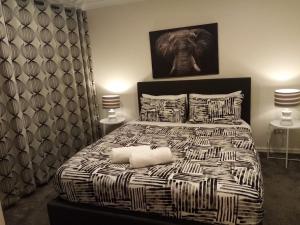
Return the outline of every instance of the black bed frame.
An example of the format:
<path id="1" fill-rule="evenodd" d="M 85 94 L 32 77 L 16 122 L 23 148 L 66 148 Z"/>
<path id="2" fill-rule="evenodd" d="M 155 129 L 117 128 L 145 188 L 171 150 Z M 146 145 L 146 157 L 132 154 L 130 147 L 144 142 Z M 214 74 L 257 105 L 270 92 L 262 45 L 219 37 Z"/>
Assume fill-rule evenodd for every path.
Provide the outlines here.
<path id="1" fill-rule="evenodd" d="M 156 215 L 122 210 L 78 203 L 70 203 L 58 197 L 48 203 L 48 213 L 51 225 L 120 225 L 124 224 L 137 225 L 206 225 L 198 222 L 171 219 Z M 240 90 L 244 93 L 244 98 L 242 106 L 242 118 L 250 124 L 251 100 L 251 78 L 227 78 L 225 79 L 212 79 L 190 80 L 163 81 L 143 82 L 139 82 L 137 85 L 139 101 L 142 94 L 143 93 L 155 95 L 169 95 L 198 93 L 209 94 L 224 94 Z"/>

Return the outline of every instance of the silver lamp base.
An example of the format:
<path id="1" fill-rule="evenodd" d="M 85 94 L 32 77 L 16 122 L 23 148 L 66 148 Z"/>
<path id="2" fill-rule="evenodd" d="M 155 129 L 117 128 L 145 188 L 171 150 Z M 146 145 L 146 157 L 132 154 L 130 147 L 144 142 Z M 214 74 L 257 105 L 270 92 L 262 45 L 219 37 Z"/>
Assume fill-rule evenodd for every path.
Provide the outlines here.
<path id="1" fill-rule="evenodd" d="M 292 115 L 292 111 L 287 109 L 283 110 L 282 112 L 280 124 L 283 126 L 292 126 L 293 124 Z"/>
<path id="2" fill-rule="evenodd" d="M 116 121 L 117 119 L 116 113 L 114 109 L 110 109 L 108 112 L 108 119 L 111 121 Z"/>

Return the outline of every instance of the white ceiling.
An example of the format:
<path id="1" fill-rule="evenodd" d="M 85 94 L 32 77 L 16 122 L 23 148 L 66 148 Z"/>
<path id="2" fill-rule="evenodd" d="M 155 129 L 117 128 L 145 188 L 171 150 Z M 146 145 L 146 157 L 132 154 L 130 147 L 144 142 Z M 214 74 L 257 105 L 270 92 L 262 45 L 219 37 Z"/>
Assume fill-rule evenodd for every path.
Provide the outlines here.
<path id="1" fill-rule="evenodd" d="M 56 3 L 63 4 L 67 6 L 73 6 L 80 7 L 84 9 L 90 9 L 104 7 L 116 5 L 128 4 L 129 3 L 145 1 L 146 0 L 48 0 L 52 3 Z"/>

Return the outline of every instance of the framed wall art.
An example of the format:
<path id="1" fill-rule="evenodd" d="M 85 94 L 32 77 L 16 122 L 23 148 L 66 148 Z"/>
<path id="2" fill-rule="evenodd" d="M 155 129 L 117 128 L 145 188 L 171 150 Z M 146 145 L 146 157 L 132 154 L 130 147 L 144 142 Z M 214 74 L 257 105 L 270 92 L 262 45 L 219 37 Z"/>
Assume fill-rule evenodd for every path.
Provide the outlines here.
<path id="1" fill-rule="evenodd" d="M 152 65 L 153 77 L 156 78 L 167 78 L 183 76 L 200 75 L 204 75 L 219 74 L 218 45 L 218 24 L 216 23 L 209 24 L 202 25 L 155 31 L 149 32 L 150 40 Z"/>

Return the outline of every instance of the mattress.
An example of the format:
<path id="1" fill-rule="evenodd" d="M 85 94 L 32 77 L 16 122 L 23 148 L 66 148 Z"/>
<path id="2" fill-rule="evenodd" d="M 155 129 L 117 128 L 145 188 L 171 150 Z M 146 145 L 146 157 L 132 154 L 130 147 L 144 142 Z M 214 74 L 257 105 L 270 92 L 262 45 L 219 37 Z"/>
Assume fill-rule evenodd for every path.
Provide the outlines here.
<path id="1" fill-rule="evenodd" d="M 245 123 L 241 125 L 209 125 L 144 122 L 134 121 L 124 125 L 96 142 L 80 151 L 61 166 L 55 176 L 54 185 L 61 198 L 73 202 L 77 202 L 134 211 L 157 214 L 168 217 L 197 221 L 212 224 L 259 224 L 263 218 L 263 188 L 261 168 L 259 158 L 255 148 L 249 125 Z M 154 148 L 161 146 L 169 146 L 175 158 L 174 162 L 169 164 L 137 169 L 131 169 L 128 164 L 111 164 L 109 154 L 113 147 L 140 145 L 147 144 Z"/>

